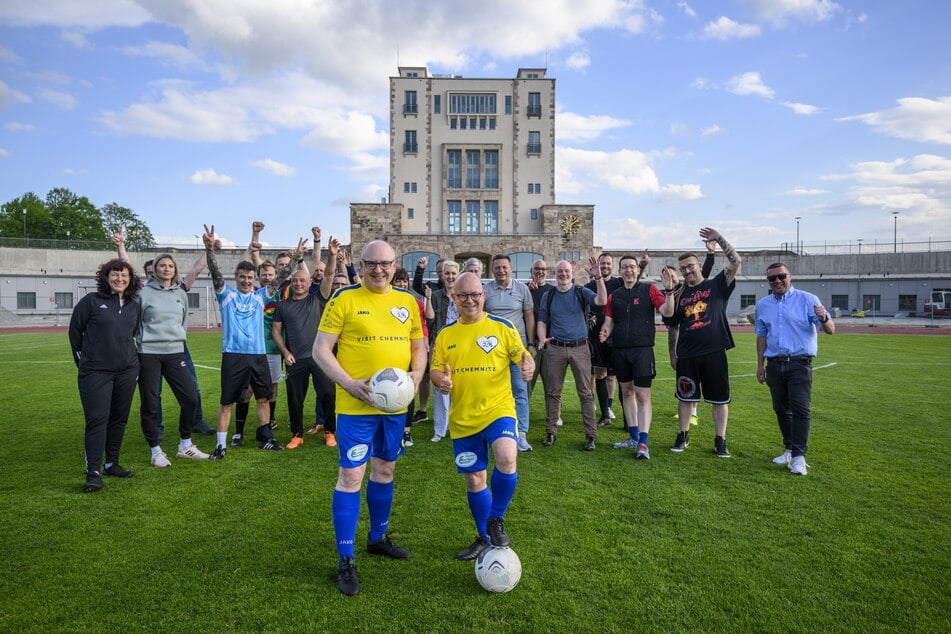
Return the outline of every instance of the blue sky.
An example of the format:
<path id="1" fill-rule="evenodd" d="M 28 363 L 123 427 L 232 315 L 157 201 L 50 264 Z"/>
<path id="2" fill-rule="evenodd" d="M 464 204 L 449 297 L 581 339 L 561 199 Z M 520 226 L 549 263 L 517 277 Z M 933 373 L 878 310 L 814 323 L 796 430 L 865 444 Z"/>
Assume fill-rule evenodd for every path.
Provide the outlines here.
<path id="1" fill-rule="evenodd" d="M 0 5 L 0 201 L 65 186 L 98 206 L 118 202 L 145 220 L 160 243 L 194 244 L 203 223 L 213 223 L 223 239 L 246 245 L 252 219 L 266 222 L 265 242 L 291 246 L 315 224 L 347 243 L 350 202 L 377 202 L 386 195 L 388 154 L 388 79 L 402 65 L 427 65 L 431 72 L 477 77 L 512 77 L 519 67 L 545 66 L 556 80 L 556 202 L 595 204 L 595 243 L 612 249 L 697 247 L 699 226 L 715 226 L 741 249 L 795 242 L 797 215 L 805 244 L 857 241 L 892 243 L 895 213 L 901 242 L 951 240 L 951 46 L 947 42 L 951 3 L 936 1 L 756 0 L 715 1 L 637 0 L 438 2 L 242 0 L 7 0 Z"/>

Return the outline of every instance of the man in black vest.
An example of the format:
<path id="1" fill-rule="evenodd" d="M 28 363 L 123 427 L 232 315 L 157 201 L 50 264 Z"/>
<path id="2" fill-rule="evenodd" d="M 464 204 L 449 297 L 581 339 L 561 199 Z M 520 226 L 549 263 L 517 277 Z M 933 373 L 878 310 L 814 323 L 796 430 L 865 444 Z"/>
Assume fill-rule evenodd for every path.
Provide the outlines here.
<path id="1" fill-rule="evenodd" d="M 662 316 L 670 317 L 674 310 L 674 297 L 670 290 L 674 282 L 667 270 L 661 271 L 666 292 L 661 292 L 655 285 L 640 282 L 641 268 L 634 256 L 624 255 L 619 262 L 622 285 L 611 293 L 604 308 L 604 323 L 600 331 L 600 339 L 603 343 L 611 336 L 613 351 L 613 367 L 621 389 L 625 419 L 630 438 L 617 445 L 621 447 L 637 447 L 636 458 L 649 460 L 648 435 L 652 416 L 651 383 L 656 374 L 654 353 L 655 329 L 654 311 L 658 310 Z"/>

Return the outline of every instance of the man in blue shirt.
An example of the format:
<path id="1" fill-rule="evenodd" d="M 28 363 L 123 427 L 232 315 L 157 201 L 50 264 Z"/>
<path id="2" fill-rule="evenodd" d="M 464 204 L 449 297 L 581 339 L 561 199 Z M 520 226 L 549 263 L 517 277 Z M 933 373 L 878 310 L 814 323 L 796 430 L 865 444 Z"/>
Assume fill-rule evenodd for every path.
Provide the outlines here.
<path id="1" fill-rule="evenodd" d="M 792 275 L 785 264 L 778 262 L 767 267 L 767 279 L 772 293 L 756 303 L 755 331 L 757 336 L 757 381 L 768 384 L 785 448 L 785 452 L 772 461 L 778 464 L 785 464 L 794 475 L 807 475 L 807 465 L 805 461 L 811 421 L 812 360 L 817 355 L 817 327 L 831 335 L 836 330 L 831 318 L 816 295 L 795 289 L 792 285 Z"/>

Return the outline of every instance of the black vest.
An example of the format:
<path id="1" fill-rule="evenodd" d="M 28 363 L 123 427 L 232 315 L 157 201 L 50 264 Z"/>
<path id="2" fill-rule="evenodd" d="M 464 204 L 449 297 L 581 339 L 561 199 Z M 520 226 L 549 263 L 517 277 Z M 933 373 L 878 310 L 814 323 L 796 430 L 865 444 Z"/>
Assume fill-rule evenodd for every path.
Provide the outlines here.
<path id="1" fill-rule="evenodd" d="M 615 348 L 640 347 L 654 347 L 656 333 L 654 314 L 655 310 L 650 298 L 650 283 L 639 282 L 629 289 L 622 285 L 610 294 L 609 298 L 614 324 L 611 337 L 611 345 Z"/>

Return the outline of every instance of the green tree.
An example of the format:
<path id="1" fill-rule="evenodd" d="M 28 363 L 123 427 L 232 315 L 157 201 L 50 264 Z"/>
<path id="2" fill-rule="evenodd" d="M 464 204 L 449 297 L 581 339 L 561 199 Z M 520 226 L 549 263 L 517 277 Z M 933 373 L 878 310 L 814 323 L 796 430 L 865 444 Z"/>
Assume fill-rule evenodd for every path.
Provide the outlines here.
<path id="1" fill-rule="evenodd" d="M 11 238 L 44 238 L 49 237 L 53 229 L 53 222 L 42 199 L 33 193 L 29 192 L 0 206 L 0 237 Z"/>
<path id="2" fill-rule="evenodd" d="M 46 208 L 53 222 L 52 234 L 43 237 L 64 240 L 68 239 L 101 242 L 108 242 L 109 238 L 104 227 L 102 216 L 97 208 L 85 196 L 81 197 L 66 188 L 54 188 L 47 194 L 46 203 Z"/>
<path id="3" fill-rule="evenodd" d="M 118 232 L 120 228 L 124 228 L 125 245 L 129 251 L 140 251 L 155 248 L 155 240 L 149 228 L 131 209 L 123 207 L 114 202 L 103 206 L 101 212 L 106 233 L 111 236 Z"/>

